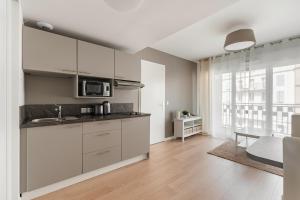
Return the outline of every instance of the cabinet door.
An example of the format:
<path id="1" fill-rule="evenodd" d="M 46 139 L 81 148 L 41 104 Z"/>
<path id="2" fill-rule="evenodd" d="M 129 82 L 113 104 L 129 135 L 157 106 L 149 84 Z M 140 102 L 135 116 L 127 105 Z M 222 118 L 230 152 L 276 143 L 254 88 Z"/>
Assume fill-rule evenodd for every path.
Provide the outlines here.
<path id="1" fill-rule="evenodd" d="M 86 75 L 90 76 L 108 78 L 113 78 L 114 76 L 114 50 L 109 48 L 94 44 L 82 41 L 78 41 L 78 74 L 82 75 Z"/>
<path id="2" fill-rule="evenodd" d="M 52 126 L 32 128 L 27 129 L 27 192 L 56 182 L 78 175 L 82 173 L 82 124 L 70 124 L 68 125 Z"/>
<path id="3" fill-rule="evenodd" d="M 149 152 L 150 142 L 150 117 L 140 117 L 136 118 L 126 119 L 122 120 L 122 160 L 124 160 L 140 155 L 144 154 Z"/>
<path id="4" fill-rule="evenodd" d="M 72 74 L 77 74 L 76 51 L 76 40 L 74 39 L 55 34 L 40 30 L 24 26 L 23 29 L 23 70 L 30 70 L 46 72 L 50 72 Z"/>
<path id="5" fill-rule="evenodd" d="M 128 80 L 132 81 L 136 81 L 140 82 L 141 80 L 141 62 L 140 58 L 136 55 L 130 54 L 116 50 L 115 53 L 115 79 Z"/>

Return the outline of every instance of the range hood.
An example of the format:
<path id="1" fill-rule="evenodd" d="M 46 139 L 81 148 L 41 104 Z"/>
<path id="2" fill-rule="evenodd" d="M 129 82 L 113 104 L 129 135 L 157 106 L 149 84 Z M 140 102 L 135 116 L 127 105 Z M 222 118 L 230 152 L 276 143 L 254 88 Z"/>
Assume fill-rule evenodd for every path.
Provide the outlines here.
<path id="1" fill-rule="evenodd" d="M 114 80 L 114 84 L 115 88 L 122 89 L 136 89 L 143 88 L 145 85 L 139 82 L 132 81 L 120 80 Z"/>

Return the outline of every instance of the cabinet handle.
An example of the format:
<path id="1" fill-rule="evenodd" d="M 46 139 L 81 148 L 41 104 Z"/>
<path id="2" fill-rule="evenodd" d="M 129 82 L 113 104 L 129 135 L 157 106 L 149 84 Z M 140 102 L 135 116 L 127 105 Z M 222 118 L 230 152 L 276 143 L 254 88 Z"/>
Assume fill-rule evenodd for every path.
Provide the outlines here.
<path id="1" fill-rule="evenodd" d="M 124 79 L 126 77 L 122 76 L 115 76 L 115 78 L 120 79 Z"/>
<path id="2" fill-rule="evenodd" d="M 78 71 L 79 73 L 86 74 L 90 74 L 92 73 L 82 71 Z"/>
<path id="3" fill-rule="evenodd" d="M 110 152 L 110 150 L 108 150 L 94 154 L 97 156 L 105 154 Z"/>
<path id="4" fill-rule="evenodd" d="M 122 121 L 125 121 L 123 122 L 134 120 L 132 119 L 122 119 Z"/>
<path id="5" fill-rule="evenodd" d="M 103 125 L 110 124 L 110 122 L 99 122 L 98 125 Z"/>
<path id="6" fill-rule="evenodd" d="M 63 69 L 62 70 L 62 71 L 67 72 L 77 72 L 75 70 Z"/>
<path id="7" fill-rule="evenodd" d="M 104 133 L 96 135 L 97 136 L 103 136 L 111 134 L 109 133 Z"/>

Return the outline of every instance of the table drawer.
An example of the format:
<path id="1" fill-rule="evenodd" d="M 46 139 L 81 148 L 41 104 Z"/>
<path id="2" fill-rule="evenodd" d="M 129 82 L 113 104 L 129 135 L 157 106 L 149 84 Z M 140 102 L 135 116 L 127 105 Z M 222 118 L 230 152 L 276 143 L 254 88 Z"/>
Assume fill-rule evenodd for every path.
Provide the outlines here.
<path id="1" fill-rule="evenodd" d="M 83 132 L 84 134 L 87 133 L 102 131 L 113 130 L 120 130 L 121 128 L 121 120 L 107 120 L 105 121 L 89 122 L 83 123 Z"/>
<path id="2" fill-rule="evenodd" d="M 100 131 L 92 133 L 85 134 L 83 137 L 83 152 L 86 153 L 87 153 L 103 149 L 114 146 L 120 146 L 121 144 L 121 130 L 111 130 L 109 131 Z"/>
<path id="3" fill-rule="evenodd" d="M 117 162 L 121 161 L 121 146 L 113 146 L 115 147 L 111 147 L 97 151 L 89 153 L 83 155 L 83 171 L 84 173 L 90 171 L 98 169 L 102 167 L 107 166 L 111 164 L 117 163 Z"/>

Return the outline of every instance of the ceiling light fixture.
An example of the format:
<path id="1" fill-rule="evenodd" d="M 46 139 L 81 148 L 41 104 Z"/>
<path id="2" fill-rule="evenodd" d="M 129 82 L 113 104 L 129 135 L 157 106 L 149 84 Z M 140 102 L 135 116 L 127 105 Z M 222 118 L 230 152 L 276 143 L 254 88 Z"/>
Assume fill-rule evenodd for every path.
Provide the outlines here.
<path id="1" fill-rule="evenodd" d="M 117 11 L 121 12 L 125 12 L 130 11 L 136 9 L 140 6 L 143 1 L 144 0 L 104 0 L 105 3 L 110 7 Z"/>
<path id="2" fill-rule="evenodd" d="M 225 41 L 224 48 L 227 51 L 232 51 L 230 52 L 239 51 L 245 49 L 247 49 L 255 45 L 256 43 L 256 41 L 253 30 L 251 29 L 241 29 L 237 30 L 228 34 Z"/>

